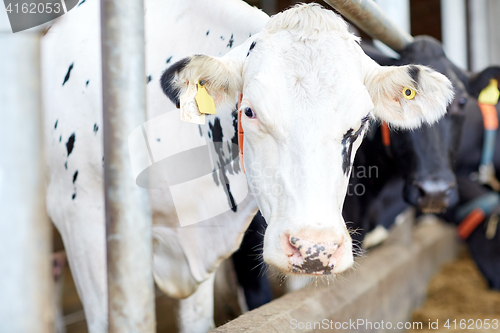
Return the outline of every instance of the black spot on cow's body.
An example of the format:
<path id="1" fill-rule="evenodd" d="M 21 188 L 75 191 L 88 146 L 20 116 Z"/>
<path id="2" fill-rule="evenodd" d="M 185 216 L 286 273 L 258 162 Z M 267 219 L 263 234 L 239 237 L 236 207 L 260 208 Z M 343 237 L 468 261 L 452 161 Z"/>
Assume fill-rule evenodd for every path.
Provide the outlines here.
<path id="1" fill-rule="evenodd" d="M 229 183 L 226 183 L 227 194 L 230 202 L 230 206 L 232 211 L 235 212 L 237 211 L 237 206 L 235 202 L 234 198 L 230 190 L 230 186 Z"/>
<path id="2" fill-rule="evenodd" d="M 76 170 L 73 176 L 73 185 L 76 181 L 78 176 L 78 170 Z"/>
<path id="3" fill-rule="evenodd" d="M 99 128 L 97 124 L 94 124 L 93 130 L 94 134 L 96 134 Z"/>
<path id="4" fill-rule="evenodd" d="M 73 201 L 76 197 L 76 190 L 75 193 L 72 194 L 72 199 Z"/>
<path id="5" fill-rule="evenodd" d="M 353 129 L 349 129 L 344 136 L 342 140 L 342 157 L 343 159 L 342 164 L 342 168 L 345 175 L 347 175 L 350 169 L 351 163 L 352 147 L 353 139 L 352 141 L 353 133 Z"/>
<path id="6" fill-rule="evenodd" d="M 228 42 L 227 46 L 228 48 L 232 48 L 234 41 L 233 34 L 231 34 L 231 36 Z"/>
<path id="7" fill-rule="evenodd" d="M 86 82 L 86 86 L 87 88 L 89 84 L 89 80 L 87 80 Z"/>
<path id="8" fill-rule="evenodd" d="M 247 54 L 247 58 L 248 57 L 251 51 L 252 51 L 256 44 L 256 41 L 253 41 L 251 45 Z"/>
<path id="9" fill-rule="evenodd" d="M 83 2 L 84 4 L 86 0 L 82 0 L 78 5 L 79 6 L 83 4 Z"/>
<path id="10" fill-rule="evenodd" d="M 199 131 L 200 136 L 203 137 L 203 134 L 201 125 L 198 125 Z"/>
<path id="11" fill-rule="evenodd" d="M 67 151 L 67 155 L 69 158 L 69 156 L 73 150 L 74 146 L 75 138 L 75 133 L 73 133 L 69 138 L 66 144 Z"/>
<path id="12" fill-rule="evenodd" d="M 413 65 L 409 65 L 408 69 L 408 73 L 412 79 L 415 83 L 415 85 L 418 85 L 419 79 L 419 75 L 420 69 L 417 67 Z"/>
<path id="13" fill-rule="evenodd" d="M 206 36 L 208 36 L 210 31 L 208 30 L 207 29 Z"/>
<path id="14" fill-rule="evenodd" d="M 344 135 L 342 141 L 342 168 L 345 175 L 349 173 L 351 167 L 351 163 L 352 149 L 353 144 L 361 133 L 363 132 L 367 125 L 369 120 L 369 115 L 368 115 L 361 119 L 361 126 L 355 133 L 353 129 L 349 129 Z"/>
<path id="15" fill-rule="evenodd" d="M 159 138 L 156 139 L 158 143 L 159 142 L 162 140 Z"/>
<path id="16" fill-rule="evenodd" d="M 213 125 L 211 124 L 213 123 L 209 122 L 209 128 L 213 135 L 213 142 L 221 142 L 223 141 L 223 137 L 222 128 L 220 123 L 220 119 L 217 117 L 215 117 Z"/>
<path id="17" fill-rule="evenodd" d="M 229 171 L 231 167 L 230 163 L 231 159 L 228 155 L 226 158 L 223 147 L 223 135 L 221 123 L 219 118 L 215 117 L 213 124 L 209 121 L 209 138 L 211 133 L 212 139 L 214 146 L 215 151 L 218 157 L 218 162 L 217 160 L 219 179 L 220 183 L 224 185 L 224 190 L 227 197 L 229 206 L 233 212 L 237 212 L 237 206 L 235 202 L 234 198 L 230 190 L 229 181 L 226 174 L 226 171 Z"/>
<path id="18" fill-rule="evenodd" d="M 233 124 L 234 134 L 230 142 L 234 145 L 231 147 L 239 147 L 238 136 L 238 128 L 237 107 L 232 114 L 233 116 Z M 239 149 L 233 149 L 231 150 L 232 154 L 232 160 L 234 161 L 233 166 L 234 173 L 239 173 L 240 171 L 240 161 L 238 157 L 239 157 Z"/>
<path id="19" fill-rule="evenodd" d="M 69 80 L 71 72 L 74 66 L 74 63 L 72 63 L 69 67 L 66 75 L 62 84 L 64 86 L 67 81 Z"/>
<path id="20" fill-rule="evenodd" d="M 166 61 L 167 64 L 169 64 L 173 57 L 174 56 L 170 56 Z"/>
<path id="21" fill-rule="evenodd" d="M 222 40 L 224 40 L 226 39 L 222 36 L 220 36 L 221 41 Z"/>
<path id="22" fill-rule="evenodd" d="M 60 135 L 59 140 L 60 143 L 62 140 L 62 135 Z"/>
<path id="23" fill-rule="evenodd" d="M 57 119 L 54 126 L 54 129 L 57 129 L 58 121 Z"/>
<path id="24" fill-rule="evenodd" d="M 162 75 L 160 79 L 160 84 L 163 91 L 172 102 L 176 104 L 177 108 L 181 107 L 180 106 L 180 88 L 177 84 L 176 80 L 177 74 L 185 68 L 190 62 L 190 57 L 181 60 L 175 63 L 166 70 Z"/>
<path id="25" fill-rule="evenodd" d="M 150 74 L 147 78 L 147 83 L 150 83 L 152 81 L 152 77 Z"/>
<path id="26" fill-rule="evenodd" d="M 67 164 L 67 160 L 64 164 L 65 169 L 67 170 L 68 169 Z"/>

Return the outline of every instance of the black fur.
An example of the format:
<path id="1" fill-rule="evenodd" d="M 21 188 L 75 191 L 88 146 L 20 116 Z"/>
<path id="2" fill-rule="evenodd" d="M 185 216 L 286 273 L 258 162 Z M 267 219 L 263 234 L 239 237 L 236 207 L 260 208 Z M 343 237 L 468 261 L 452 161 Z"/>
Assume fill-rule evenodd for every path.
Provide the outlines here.
<path id="1" fill-rule="evenodd" d="M 180 99 L 179 101 L 181 91 L 179 86 L 176 85 L 176 78 L 177 74 L 183 70 L 187 66 L 191 60 L 191 58 L 187 57 L 175 63 L 166 70 L 162 75 L 160 79 L 160 84 L 163 91 L 172 102 L 178 107 L 180 106 Z"/>
<path id="2" fill-rule="evenodd" d="M 419 78 L 419 74 L 420 70 L 418 67 L 411 65 L 408 68 L 408 73 L 412 79 L 415 83 L 416 87 L 418 87 Z"/>
<path id="3" fill-rule="evenodd" d="M 252 51 L 256 44 L 256 41 L 252 42 L 252 43 L 247 54 L 247 58 L 248 57 L 251 51 Z"/>

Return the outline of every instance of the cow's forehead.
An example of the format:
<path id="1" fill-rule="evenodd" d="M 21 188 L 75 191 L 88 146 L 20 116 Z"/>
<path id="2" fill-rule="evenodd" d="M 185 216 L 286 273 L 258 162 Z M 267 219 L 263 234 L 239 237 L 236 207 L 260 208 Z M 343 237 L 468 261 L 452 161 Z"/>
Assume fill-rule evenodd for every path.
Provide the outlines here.
<path id="1" fill-rule="evenodd" d="M 320 130 L 320 125 L 329 124 L 331 131 L 344 131 L 354 127 L 373 109 L 373 104 L 364 84 L 359 61 L 344 55 L 333 60 L 331 54 L 324 49 L 319 50 L 323 57 L 303 57 L 303 53 L 293 55 L 270 48 L 267 56 L 265 49 L 255 47 L 256 52 L 248 57 L 244 74 L 244 100 L 248 101 L 257 113 L 261 122 L 265 125 L 283 130 L 290 129 L 304 118 L 308 118 L 308 123 Z M 308 51 L 312 53 L 315 49 L 311 47 Z M 289 59 L 297 57 L 295 63 Z"/>

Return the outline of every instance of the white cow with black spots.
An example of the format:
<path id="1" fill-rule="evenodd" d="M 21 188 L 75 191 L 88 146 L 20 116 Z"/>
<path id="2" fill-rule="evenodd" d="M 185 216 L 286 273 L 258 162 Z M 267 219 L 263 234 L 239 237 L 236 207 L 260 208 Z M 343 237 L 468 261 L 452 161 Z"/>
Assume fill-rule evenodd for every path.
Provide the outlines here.
<path id="1" fill-rule="evenodd" d="M 153 218 L 154 277 L 157 284 L 168 295 L 182 299 L 180 314 L 181 329 L 187 332 L 201 332 L 213 327 L 213 276 L 218 264 L 236 250 L 253 215 L 259 207 L 269 225 L 265 236 L 264 259 L 283 272 L 311 275 L 338 274 L 353 265 L 352 243 L 341 214 L 352 161 L 366 131 L 369 117 L 379 118 L 397 127 L 414 128 L 424 122 L 432 123 L 442 116 L 452 95 L 450 83 L 444 76 L 419 65 L 418 81 L 412 78 L 407 67 L 380 67 L 365 55 L 341 18 L 317 5 L 301 5 L 270 18 L 258 10 L 236 0 L 219 1 L 184 0 L 174 1 L 146 0 L 145 4 L 147 93 L 147 122 L 144 127 L 150 151 L 156 162 L 215 141 L 211 150 L 212 164 L 205 176 L 187 179 L 182 169 L 190 169 L 189 160 L 181 167 L 168 169 L 180 178 L 166 177 L 168 189 L 150 189 Z M 49 214 L 62 235 L 70 264 L 91 332 L 105 332 L 107 325 L 103 170 L 101 93 L 99 7 L 98 0 L 87 0 L 58 20 L 47 33 L 42 43 L 43 97 L 46 120 L 46 142 L 50 175 L 47 204 Z M 206 124 L 200 126 L 180 121 L 175 107 L 188 85 L 203 80 L 207 90 L 216 101 L 217 115 L 206 116 Z M 246 175 L 242 173 L 238 158 L 235 113 L 238 92 L 242 94 L 242 124 L 245 134 L 243 153 Z M 417 95 L 410 100 L 403 97 L 403 87 L 413 89 Z"/>

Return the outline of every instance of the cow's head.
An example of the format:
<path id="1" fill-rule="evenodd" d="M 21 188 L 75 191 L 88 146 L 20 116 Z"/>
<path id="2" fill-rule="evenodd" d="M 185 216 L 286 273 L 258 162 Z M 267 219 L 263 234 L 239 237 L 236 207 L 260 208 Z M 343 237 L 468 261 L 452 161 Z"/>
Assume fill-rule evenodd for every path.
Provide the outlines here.
<path id="1" fill-rule="evenodd" d="M 490 68 L 469 78 L 465 72 L 454 65 L 445 55 L 441 44 L 431 37 L 425 36 L 415 37 L 414 42 L 407 46 L 401 54 L 401 59 L 395 63 L 398 65 L 411 64 L 418 64 L 428 66 L 445 75 L 452 82 L 455 93 L 454 99 L 448 107 L 446 115 L 438 122 L 432 125 L 425 125 L 413 131 L 392 131 L 391 136 L 391 146 L 399 167 L 405 178 L 404 196 L 406 201 L 426 212 L 440 212 L 458 203 L 458 195 L 455 176 L 453 170 L 459 145 L 465 114 L 465 106 L 469 98 L 478 96 L 480 91 L 489 84 L 489 79 L 498 75 L 500 71 Z"/>
<path id="2" fill-rule="evenodd" d="M 268 224 L 264 242 L 264 260 L 287 273 L 324 274 L 338 273 L 350 267 L 353 261 L 351 239 L 341 215 L 353 159 L 367 129 L 369 117 L 379 118 L 399 128 L 415 128 L 425 122 L 433 123 L 443 115 L 453 95 L 450 82 L 442 75 L 424 66 L 381 67 L 364 54 L 359 45 L 357 38 L 348 32 L 346 24 L 339 16 L 316 5 L 299 5 L 271 18 L 263 31 L 221 58 L 199 55 L 187 58 L 169 68 L 162 77 L 162 85 L 166 94 L 176 103 L 189 84 L 203 80 L 218 109 L 235 105 L 237 92 L 242 92 L 242 125 L 245 133 L 244 160 L 248 183 Z M 404 90 L 405 86 L 417 93 L 413 99 L 405 99 Z"/>

